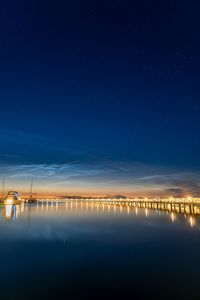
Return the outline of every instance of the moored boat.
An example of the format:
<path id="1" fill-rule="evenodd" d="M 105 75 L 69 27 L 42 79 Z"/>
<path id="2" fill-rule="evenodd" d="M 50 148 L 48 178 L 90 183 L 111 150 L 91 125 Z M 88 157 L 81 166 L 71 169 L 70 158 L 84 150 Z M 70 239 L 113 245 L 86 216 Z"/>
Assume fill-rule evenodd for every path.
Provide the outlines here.
<path id="1" fill-rule="evenodd" d="M 4 204 L 10 205 L 13 204 L 19 204 L 21 203 L 21 199 L 20 194 L 16 191 L 9 191 L 7 194 L 7 195 L 4 200 Z"/>

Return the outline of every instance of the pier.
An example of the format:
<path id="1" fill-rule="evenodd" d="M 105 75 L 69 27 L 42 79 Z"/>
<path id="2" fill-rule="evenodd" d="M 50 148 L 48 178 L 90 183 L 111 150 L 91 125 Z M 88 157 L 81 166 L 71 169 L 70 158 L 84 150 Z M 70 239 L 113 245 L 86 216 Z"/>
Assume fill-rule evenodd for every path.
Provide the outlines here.
<path id="1" fill-rule="evenodd" d="M 73 206 L 82 203 L 86 204 L 88 206 L 98 206 L 102 205 L 112 207 L 122 207 L 122 208 L 126 207 L 130 209 L 136 208 L 140 208 L 163 211 L 179 213 L 189 215 L 200 215 L 200 198 L 179 198 L 175 199 L 171 198 L 157 199 L 117 199 L 107 199 L 103 198 L 99 199 L 95 198 L 74 199 L 37 199 L 37 206 L 39 205 L 51 207 L 57 207 L 61 203 L 65 203 Z"/>

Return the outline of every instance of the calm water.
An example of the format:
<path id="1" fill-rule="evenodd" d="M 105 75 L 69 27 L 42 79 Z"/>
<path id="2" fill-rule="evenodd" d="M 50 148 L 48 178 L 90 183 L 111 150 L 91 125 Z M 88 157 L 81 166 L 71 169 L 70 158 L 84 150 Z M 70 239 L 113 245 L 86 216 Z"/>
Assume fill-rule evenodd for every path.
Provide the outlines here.
<path id="1" fill-rule="evenodd" d="M 59 205 L 37 206 L 4 206 L 0 208 L 0 255 L 1 259 L 0 278 L 0 299 L 115 299 L 119 297 L 123 299 L 200 299 L 199 285 L 200 281 L 200 220 L 193 217 L 143 209 L 131 209 L 106 205 L 91 205 L 76 203 L 60 204 Z"/>

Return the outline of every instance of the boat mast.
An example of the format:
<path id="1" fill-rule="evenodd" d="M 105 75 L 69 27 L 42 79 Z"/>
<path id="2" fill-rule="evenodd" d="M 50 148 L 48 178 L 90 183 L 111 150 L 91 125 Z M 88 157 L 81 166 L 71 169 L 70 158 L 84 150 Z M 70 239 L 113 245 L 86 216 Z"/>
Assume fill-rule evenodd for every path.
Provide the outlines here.
<path id="1" fill-rule="evenodd" d="M 33 177 L 31 180 L 30 193 L 30 198 L 32 198 L 32 194 L 33 184 Z"/>
<path id="2" fill-rule="evenodd" d="M 2 186 L 2 193 L 1 197 L 3 200 L 4 193 L 5 179 L 5 177 L 3 177 Z"/>

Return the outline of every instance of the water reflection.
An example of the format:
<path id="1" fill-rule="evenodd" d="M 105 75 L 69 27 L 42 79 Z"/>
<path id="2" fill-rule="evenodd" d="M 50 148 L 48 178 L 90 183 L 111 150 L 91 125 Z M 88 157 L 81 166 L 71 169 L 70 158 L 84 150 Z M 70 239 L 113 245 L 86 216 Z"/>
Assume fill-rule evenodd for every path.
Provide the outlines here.
<path id="1" fill-rule="evenodd" d="M 146 207 L 145 212 L 145 216 L 148 217 L 148 209 Z"/>
<path id="2" fill-rule="evenodd" d="M 172 222 L 175 222 L 176 218 L 176 214 L 175 216 L 174 212 L 171 213 L 171 218 Z"/>
<path id="3" fill-rule="evenodd" d="M 128 288 L 131 295 L 135 295 L 137 289 L 136 299 L 144 299 L 140 293 L 147 291 L 147 299 L 170 299 L 170 295 L 176 291 L 176 295 L 172 299 L 191 299 L 182 296 L 187 292 L 194 291 L 194 296 L 199 295 L 198 286 L 200 261 L 199 257 L 200 245 L 199 233 L 200 225 L 200 216 L 191 214 L 187 214 L 187 210 L 183 213 L 176 211 L 154 209 L 147 206 L 139 207 L 135 204 L 97 203 L 75 201 L 57 202 L 44 201 L 33 204 L 9 205 L 0 206 L 0 238 L 1 272 L 0 276 L 1 284 L 1 299 L 16 299 L 25 300 L 31 291 L 35 292 L 33 299 L 37 299 L 42 291 L 48 292 L 51 287 L 58 294 L 62 291 L 66 291 L 65 299 L 88 299 L 79 295 L 75 298 L 74 291 L 78 291 L 85 286 L 89 288 L 97 286 L 98 290 L 104 293 L 100 299 L 114 299 L 113 294 L 121 289 L 121 298 L 131 299 L 124 296 Z M 25 296 L 21 298 L 21 292 L 26 289 Z M 151 296 L 158 292 L 158 297 L 149 297 L 151 291 Z M 23 289 L 18 288 L 23 281 Z M 110 287 L 109 298 L 106 293 Z M 93 299 L 96 299 L 94 291 L 92 293 Z M 185 269 L 189 275 L 185 276 Z M 10 289 L 10 282 L 12 282 L 12 289 Z M 47 299 L 42 296 L 38 299 Z M 162 296 L 167 293 L 166 298 Z M 18 254 L 16 263 L 16 253 Z M 13 288 L 16 281 L 15 290 Z"/>
<path id="4" fill-rule="evenodd" d="M 15 221 L 16 217 L 16 206 L 12 205 L 5 205 L 4 210 L 4 217 L 6 221 Z"/>
<path id="5" fill-rule="evenodd" d="M 25 211 L 24 204 L 18 205 L 7 204 L 0 207 L 0 212 L 1 216 L 4 220 L 4 221 L 8 222 L 12 222 L 16 221 L 19 216 Z"/>
<path id="6" fill-rule="evenodd" d="M 189 219 L 189 223 L 191 227 L 195 227 L 196 225 L 196 218 L 194 216 L 190 216 Z"/>
<path id="7" fill-rule="evenodd" d="M 64 212 L 72 215 L 76 213 L 84 215 L 85 214 L 105 215 L 109 214 L 116 215 L 120 216 L 120 215 L 129 217 L 145 216 L 145 218 L 151 218 L 151 209 L 147 207 L 139 207 L 135 205 L 107 204 L 108 203 L 99 204 L 101 203 L 83 202 L 73 202 L 71 201 L 63 203 L 58 201 L 54 202 L 47 202 L 43 201 L 39 202 L 35 205 L 26 204 L 22 203 L 21 205 L 4 205 L 0 207 L 0 214 L 4 221 L 9 222 L 14 222 L 25 214 L 28 214 L 29 223 L 31 218 L 31 214 L 37 215 L 59 214 Z M 186 207 L 183 211 L 178 210 L 171 211 L 169 208 L 169 211 L 163 211 L 159 209 L 154 210 L 159 216 L 162 212 L 163 215 L 169 215 L 169 218 L 172 223 L 176 223 L 182 217 L 185 223 L 191 227 L 191 228 L 198 227 L 200 228 L 200 225 L 198 226 L 199 220 L 199 216 L 195 214 L 195 209 L 192 211 L 194 214 L 191 214 L 191 210 Z"/>

